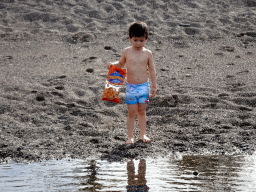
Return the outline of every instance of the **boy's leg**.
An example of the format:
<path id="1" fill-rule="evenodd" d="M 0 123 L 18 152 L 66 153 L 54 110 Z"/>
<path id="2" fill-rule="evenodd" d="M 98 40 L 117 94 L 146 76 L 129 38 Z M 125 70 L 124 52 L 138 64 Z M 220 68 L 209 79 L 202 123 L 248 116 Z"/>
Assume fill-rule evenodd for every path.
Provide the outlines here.
<path id="1" fill-rule="evenodd" d="M 133 187 L 131 186 L 135 186 L 135 169 L 133 160 L 129 161 L 131 162 L 127 162 L 127 166 L 128 180 L 128 186 Z"/>
<path id="2" fill-rule="evenodd" d="M 147 181 L 146 181 L 145 177 L 146 173 L 146 161 L 143 159 L 141 159 L 139 163 L 138 172 L 138 186 L 146 186 Z"/>
<path id="3" fill-rule="evenodd" d="M 150 142 L 150 140 L 146 135 L 146 110 L 147 104 L 145 103 L 138 103 L 137 111 L 138 113 L 138 118 L 140 130 L 140 139 L 144 142 Z"/>
<path id="4" fill-rule="evenodd" d="M 127 106 L 128 110 L 127 125 L 128 135 L 128 139 L 126 143 L 127 144 L 133 144 L 134 142 L 134 138 L 133 134 L 135 121 L 136 114 L 137 104 L 128 104 Z"/>

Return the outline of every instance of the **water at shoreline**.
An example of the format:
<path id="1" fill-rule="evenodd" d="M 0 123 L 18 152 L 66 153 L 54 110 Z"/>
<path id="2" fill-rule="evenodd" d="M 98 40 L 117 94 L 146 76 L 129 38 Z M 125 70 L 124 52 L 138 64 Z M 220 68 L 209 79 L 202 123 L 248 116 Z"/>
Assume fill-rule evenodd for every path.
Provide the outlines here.
<path id="1" fill-rule="evenodd" d="M 22 164 L 4 164 L 0 165 L 0 184 L 1 188 L 8 192 L 17 191 L 34 191 L 105 191 L 134 191 L 140 189 L 140 191 L 252 191 L 256 190 L 256 155 L 240 155 L 230 156 L 226 155 L 218 156 L 187 156 L 185 155 L 178 158 L 167 158 L 130 160 L 126 160 L 122 162 L 111 162 L 99 160 L 81 160 L 65 159 L 57 161 L 47 161 L 39 163 Z"/>

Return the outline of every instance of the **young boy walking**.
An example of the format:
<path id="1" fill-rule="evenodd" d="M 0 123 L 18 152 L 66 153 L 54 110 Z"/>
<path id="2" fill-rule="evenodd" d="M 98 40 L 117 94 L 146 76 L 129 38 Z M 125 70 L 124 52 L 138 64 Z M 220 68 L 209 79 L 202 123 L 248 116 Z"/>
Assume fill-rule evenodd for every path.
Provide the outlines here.
<path id="1" fill-rule="evenodd" d="M 138 119 L 140 130 L 140 140 L 146 143 L 152 141 L 146 135 L 146 107 L 149 100 L 149 86 L 148 75 L 147 70 L 149 73 L 152 85 L 151 90 L 151 97 L 155 96 L 157 91 L 156 84 L 156 73 L 152 52 L 144 47 L 148 39 L 148 28 L 146 24 L 142 22 L 135 22 L 130 25 L 129 30 L 129 39 L 131 43 L 131 46 L 124 49 L 119 62 L 108 62 L 107 65 L 108 70 L 112 64 L 118 67 L 122 68 L 126 65 L 127 72 L 126 93 L 126 102 L 128 110 L 127 125 L 128 135 L 128 139 L 126 144 L 134 144 L 134 135 L 133 135 L 135 120 L 136 115 L 138 114 Z"/>

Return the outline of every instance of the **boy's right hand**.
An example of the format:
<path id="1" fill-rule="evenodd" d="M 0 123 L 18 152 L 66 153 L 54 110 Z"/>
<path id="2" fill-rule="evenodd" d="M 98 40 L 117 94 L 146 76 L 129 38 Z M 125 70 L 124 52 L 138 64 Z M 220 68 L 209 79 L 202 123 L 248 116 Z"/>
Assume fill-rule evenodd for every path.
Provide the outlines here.
<path id="1" fill-rule="evenodd" d="M 151 91 L 151 97 L 155 97 L 156 93 L 157 93 L 157 88 L 154 86 L 152 86 Z"/>
<path id="2" fill-rule="evenodd" d="M 112 65 L 112 63 L 108 62 L 107 65 L 107 67 L 109 70 Z"/>

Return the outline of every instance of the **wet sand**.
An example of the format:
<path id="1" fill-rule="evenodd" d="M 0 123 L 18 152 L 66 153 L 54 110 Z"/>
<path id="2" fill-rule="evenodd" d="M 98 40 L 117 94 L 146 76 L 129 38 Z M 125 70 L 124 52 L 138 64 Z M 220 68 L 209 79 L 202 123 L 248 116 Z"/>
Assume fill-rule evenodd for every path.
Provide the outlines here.
<path id="1" fill-rule="evenodd" d="M 139 1 L 118 0 L 94 1 L 7 0 L 0 3 L 0 117 L 0 161 L 36 161 L 46 159 L 59 159 L 68 157 L 84 159 L 89 157 L 104 158 L 111 160 L 120 160 L 124 158 L 134 158 L 164 156 L 175 152 L 198 154 L 208 152 L 212 154 L 239 153 L 253 153 L 255 149 L 256 103 L 255 55 L 256 51 L 256 1 L 203 1 L 199 0 L 174 2 L 161 0 Z M 152 141 L 149 145 L 138 141 L 139 129 L 137 123 L 135 129 L 136 145 L 126 145 L 127 133 L 126 126 L 127 108 L 125 104 L 125 83 L 120 94 L 122 104 L 115 104 L 101 100 L 107 73 L 106 62 L 119 60 L 122 48 L 130 45 L 127 33 L 127 25 L 134 20 L 142 20 L 148 24 L 151 33 L 146 47 L 153 52 L 157 73 L 158 92 L 156 98 L 151 98 L 147 110 L 147 132 Z"/>

